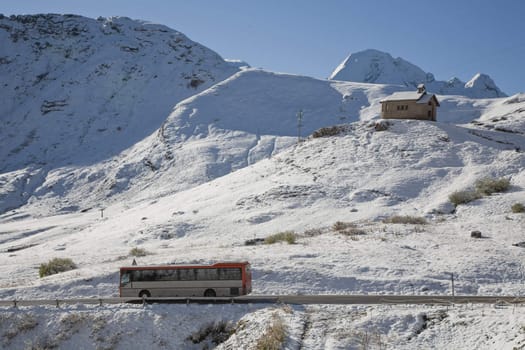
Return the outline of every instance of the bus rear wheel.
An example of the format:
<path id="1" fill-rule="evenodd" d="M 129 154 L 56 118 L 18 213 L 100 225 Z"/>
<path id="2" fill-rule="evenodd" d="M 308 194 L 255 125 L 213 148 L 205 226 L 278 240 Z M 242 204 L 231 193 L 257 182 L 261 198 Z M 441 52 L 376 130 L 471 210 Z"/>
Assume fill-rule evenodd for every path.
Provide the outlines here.
<path id="1" fill-rule="evenodd" d="M 204 293 L 204 297 L 216 297 L 216 292 L 212 289 L 207 289 Z"/>
<path id="2" fill-rule="evenodd" d="M 146 297 L 147 298 L 151 297 L 151 293 L 147 290 L 143 290 L 139 292 L 139 297 L 142 298 Z"/>

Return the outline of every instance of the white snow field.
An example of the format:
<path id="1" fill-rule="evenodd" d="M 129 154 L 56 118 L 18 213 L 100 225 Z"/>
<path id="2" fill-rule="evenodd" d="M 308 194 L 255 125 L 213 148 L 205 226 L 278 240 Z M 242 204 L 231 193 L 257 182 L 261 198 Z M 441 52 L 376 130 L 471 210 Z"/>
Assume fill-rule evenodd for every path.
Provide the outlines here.
<path id="1" fill-rule="evenodd" d="M 394 92 L 413 88 L 390 80 L 381 84 L 309 78 L 248 68 L 243 62 L 224 59 L 170 28 L 122 18 L 92 20 L 76 16 L 44 15 L 0 18 L 0 74 L 2 86 L 0 114 L 0 300 L 118 297 L 118 268 L 132 263 L 131 249 L 143 248 L 148 255 L 135 258 L 139 264 L 203 263 L 240 260 L 250 262 L 253 270 L 253 295 L 282 294 L 400 294 L 451 295 L 451 273 L 457 295 L 525 295 L 525 214 L 511 210 L 517 204 L 525 204 L 525 94 L 487 99 L 440 94 L 437 122 L 406 120 L 380 121 L 380 100 Z M 56 306 L 8 307 L 0 308 L 0 349 L 258 349 L 273 325 L 282 325 L 285 349 L 525 349 L 525 315 L 523 306 L 501 305 L 398 306 L 390 305 L 144 305 L 65 305 Z M 508 189 L 455 206 L 449 196 L 457 191 L 470 190 L 480 178 L 508 179 Z M 73 259 L 77 269 L 40 278 L 38 266 L 56 257 Z M 246 245 L 245 241 L 286 231 L 295 233 L 295 243 Z M 389 222 L 396 215 L 419 220 L 417 224 Z M 481 238 L 471 238 L 471 231 L 481 231 Z"/>

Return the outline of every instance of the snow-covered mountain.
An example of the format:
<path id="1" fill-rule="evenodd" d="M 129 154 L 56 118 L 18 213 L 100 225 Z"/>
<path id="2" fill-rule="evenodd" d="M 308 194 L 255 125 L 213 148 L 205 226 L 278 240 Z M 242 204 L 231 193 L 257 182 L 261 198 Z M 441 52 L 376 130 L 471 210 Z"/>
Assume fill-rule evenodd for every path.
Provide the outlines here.
<path id="1" fill-rule="evenodd" d="M 37 206 L 45 213 L 74 211 L 104 205 L 106 201 L 136 200 L 138 188 L 141 198 L 180 191 L 224 175 L 275 154 L 295 142 L 298 136 L 307 136 L 318 128 L 348 122 L 378 118 L 380 99 L 398 90 L 399 86 L 322 80 L 250 69 L 241 61 L 225 61 L 215 53 L 190 40 L 180 33 L 166 27 L 118 17 L 94 20 L 72 15 L 3 16 L 0 20 L 1 61 L 0 74 L 5 82 L 2 97 L 7 102 L 0 105 L 0 160 L 0 212 L 26 204 Z M 443 97 L 438 120 L 453 122 L 468 122 L 481 116 L 490 103 L 459 97 Z M 304 114 L 299 128 L 297 117 L 300 110 Z M 417 67 L 407 64 L 407 71 L 417 72 Z M 417 82 L 417 73 L 411 81 Z"/>
<path id="2" fill-rule="evenodd" d="M 426 85 L 428 91 L 439 94 L 446 95 L 460 95 L 475 98 L 487 98 L 504 97 L 508 96 L 500 90 L 489 76 L 485 74 L 476 74 L 470 81 L 466 83 L 455 77 L 447 81 L 437 81 L 432 73 L 425 72 L 417 66 L 401 58 L 393 58 L 390 54 L 376 50 L 371 49 L 350 54 L 330 75 L 329 79 L 334 80 L 382 84 L 393 84 L 402 85 L 413 88 L 422 83 Z"/>
<path id="3" fill-rule="evenodd" d="M 148 255 L 136 258 L 140 264 L 152 264 L 249 260 L 253 270 L 253 294 L 310 294 L 343 293 L 440 295 L 450 293 L 450 273 L 454 273 L 456 294 L 523 295 L 525 250 L 516 244 L 523 241 L 524 214 L 511 212 L 511 205 L 525 202 L 525 94 L 502 98 L 471 98 L 465 92 L 438 96 L 441 105 L 436 122 L 392 120 L 378 122 L 382 98 L 402 89 L 412 89 L 411 83 L 382 84 L 319 79 L 247 68 L 243 61 L 228 61 L 170 28 L 122 18 L 92 20 L 76 16 L 42 15 L 0 18 L 0 75 L 2 84 L 0 114 L 0 300 L 118 296 L 118 268 L 132 262 L 131 248 L 142 248 Z M 217 349 L 253 349 L 276 318 L 286 326 L 285 348 L 324 349 L 383 348 L 489 349 L 523 347 L 525 315 L 505 306 L 352 306 L 231 305 L 122 305 L 0 308 L 0 347 L 8 349 L 31 348 L 154 348 L 198 349 L 215 346 L 209 336 L 194 345 L 192 336 L 221 322 L 230 322 L 236 331 Z M 509 179 L 509 190 L 456 206 L 449 201 L 451 192 L 471 189 L 477 180 L 486 176 Z M 74 270 L 39 279 L 38 266 L 54 257 L 71 258 L 78 267 Z M 296 233 L 297 244 L 245 245 L 246 239 L 262 238 L 285 230 Z M 426 224 L 396 224 L 383 220 L 394 215 L 405 215 L 426 220 Z M 414 65 L 402 63 L 406 72 L 390 78 L 412 75 L 412 83 L 421 76 Z M 491 80 L 481 75 L 468 84 L 478 91 Z M 473 230 L 482 231 L 482 239 L 470 238 Z"/>
<path id="4" fill-rule="evenodd" d="M 2 101 L 0 108 L 2 147 L 0 147 L 1 171 L 9 171 L 26 166 L 76 162 L 85 163 L 97 162 L 136 143 L 159 127 L 176 103 L 205 89 L 238 71 L 237 65 L 225 61 L 216 53 L 190 40 L 181 33 L 163 26 L 120 17 L 92 19 L 70 15 L 49 15 L 0 17 L 0 78 L 2 82 Z"/>
<path id="5" fill-rule="evenodd" d="M 49 171 L 62 167 L 77 168 L 104 161 L 132 146 L 159 128 L 175 105 L 180 101 L 201 91 L 239 71 L 239 62 L 227 62 L 214 52 L 190 40 L 181 33 L 167 27 L 121 17 L 92 19 L 71 15 L 49 15 L 0 17 L 0 79 L 2 86 L 0 109 L 0 172 L 11 174 L 9 181 L 2 178 L 0 211 L 25 203 L 35 190 L 44 183 Z M 52 182 L 46 186 L 60 196 L 67 190 Z M 96 174 L 88 174 L 91 181 L 101 178 Z M 5 199 L 5 193 L 14 189 L 16 193 Z"/>

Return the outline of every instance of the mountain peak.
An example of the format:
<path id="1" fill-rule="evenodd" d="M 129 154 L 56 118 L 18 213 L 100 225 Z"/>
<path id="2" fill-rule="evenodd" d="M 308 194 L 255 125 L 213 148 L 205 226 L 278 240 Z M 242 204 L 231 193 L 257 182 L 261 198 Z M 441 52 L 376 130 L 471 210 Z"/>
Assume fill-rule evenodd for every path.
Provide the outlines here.
<path id="1" fill-rule="evenodd" d="M 477 73 L 472 79 L 465 84 L 465 88 L 469 88 L 479 90 L 492 91 L 496 95 L 493 97 L 504 97 L 507 95 L 501 91 L 496 85 L 494 81 L 492 80 L 490 76 L 481 73 Z"/>
<path id="2" fill-rule="evenodd" d="M 329 78 L 331 80 L 340 80 L 370 83 L 389 84 L 393 84 L 409 86 L 416 86 L 420 83 L 425 83 L 429 79 L 433 80 L 433 76 L 428 76 L 423 70 L 399 57 L 395 59 L 388 53 L 373 49 L 369 49 L 349 55 L 334 71 Z"/>
<path id="3" fill-rule="evenodd" d="M 420 83 L 424 83 L 430 91 L 440 94 L 445 94 L 462 95 L 474 98 L 484 98 L 503 97 L 507 95 L 502 92 L 488 75 L 479 73 L 468 82 L 466 83 L 455 77 L 447 81 L 437 81 L 432 73 L 426 72 L 417 66 L 399 57 L 395 58 L 388 53 L 373 49 L 368 49 L 360 52 L 350 54 L 332 73 L 329 78 L 331 80 L 336 80 L 382 84 L 402 85 L 411 88 L 416 88 Z"/>

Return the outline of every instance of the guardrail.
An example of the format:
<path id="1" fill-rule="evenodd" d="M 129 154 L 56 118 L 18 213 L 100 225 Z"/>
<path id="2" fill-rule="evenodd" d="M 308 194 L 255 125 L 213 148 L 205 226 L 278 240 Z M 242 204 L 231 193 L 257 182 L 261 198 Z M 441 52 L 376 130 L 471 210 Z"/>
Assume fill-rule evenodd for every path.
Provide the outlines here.
<path id="1" fill-rule="evenodd" d="M 81 304 L 95 305 L 129 303 L 141 304 L 160 303 L 185 304 L 195 303 L 200 304 L 248 304 L 252 303 L 283 304 L 395 304 L 417 304 L 440 305 L 463 304 L 503 304 L 514 305 L 525 304 L 525 297 L 519 296 L 461 296 L 439 295 L 252 295 L 235 297 L 181 297 L 159 298 L 82 298 L 60 299 L 26 299 L 0 300 L 0 306 L 32 306 L 49 305 L 58 307 L 62 305 Z"/>

